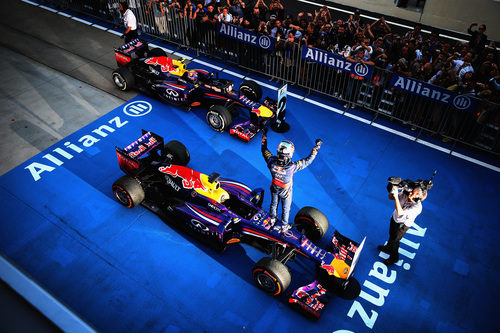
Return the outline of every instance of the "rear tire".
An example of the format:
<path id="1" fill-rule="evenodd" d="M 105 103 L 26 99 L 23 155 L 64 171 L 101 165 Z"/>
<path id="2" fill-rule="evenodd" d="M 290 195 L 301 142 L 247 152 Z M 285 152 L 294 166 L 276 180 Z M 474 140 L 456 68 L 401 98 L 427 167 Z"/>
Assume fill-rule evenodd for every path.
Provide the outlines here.
<path id="1" fill-rule="evenodd" d="M 133 89 L 135 85 L 135 78 L 132 72 L 131 72 L 127 69 L 123 67 L 121 67 L 112 72 L 113 80 L 113 81 L 117 88 L 123 91 L 127 91 Z"/>
<path id="2" fill-rule="evenodd" d="M 282 294 L 288 287 L 291 281 L 291 275 L 288 269 L 288 267 L 277 260 L 269 257 L 264 257 L 255 264 L 252 273 L 254 279 L 258 286 L 265 291 L 276 296 Z"/>
<path id="3" fill-rule="evenodd" d="M 159 48 L 154 48 L 147 52 L 147 57 L 152 58 L 150 57 L 154 57 L 167 56 L 166 52 L 163 49 Z"/>
<path id="4" fill-rule="evenodd" d="M 135 178 L 125 175 L 120 178 L 113 183 L 112 188 L 114 194 L 118 201 L 123 205 L 128 208 L 132 208 L 140 204 L 145 198 L 145 193 L 142 187 Z"/>
<path id="5" fill-rule="evenodd" d="M 178 165 L 185 166 L 189 163 L 190 159 L 190 154 L 188 150 L 184 145 L 184 144 L 176 140 L 173 140 L 168 142 L 165 146 L 167 153 L 171 154 L 173 158 L 173 163 Z"/>
<path id="6" fill-rule="evenodd" d="M 246 80 L 240 85 L 239 90 L 240 94 L 244 95 L 246 97 L 255 102 L 260 102 L 260 101 L 262 97 L 262 89 L 258 83 L 254 81 L 250 80 Z"/>
<path id="7" fill-rule="evenodd" d="M 206 119 L 208 123 L 211 128 L 218 132 L 223 132 L 229 128 L 232 122 L 232 116 L 229 110 L 225 107 L 221 105 L 214 105 L 209 108 L 209 110 L 206 115 Z"/>
<path id="8" fill-rule="evenodd" d="M 300 211 L 296 214 L 294 222 L 298 230 L 302 231 L 304 235 L 308 238 L 313 241 L 317 241 L 322 238 L 327 231 L 329 227 L 329 223 L 327 217 L 319 210 L 313 207 L 306 206 L 299 210 Z"/>

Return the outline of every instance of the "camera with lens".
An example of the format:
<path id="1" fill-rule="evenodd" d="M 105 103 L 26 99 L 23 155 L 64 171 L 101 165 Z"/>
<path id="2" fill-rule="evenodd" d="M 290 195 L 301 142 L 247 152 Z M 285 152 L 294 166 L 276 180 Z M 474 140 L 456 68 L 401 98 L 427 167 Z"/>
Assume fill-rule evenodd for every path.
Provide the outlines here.
<path id="1" fill-rule="evenodd" d="M 419 179 L 414 181 L 409 179 L 404 180 L 400 177 L 389 177 L 387 187 L 388 192 L 391 192 L 394 187 L 396 187 L 401 190 L 407 195 L 411 193 L 415 188 L 420 188 L 424 191 L 429 191 L 433 186 L 433 179 L 437 172 L 437 169 L 429 180 L 423 180 Z"/>

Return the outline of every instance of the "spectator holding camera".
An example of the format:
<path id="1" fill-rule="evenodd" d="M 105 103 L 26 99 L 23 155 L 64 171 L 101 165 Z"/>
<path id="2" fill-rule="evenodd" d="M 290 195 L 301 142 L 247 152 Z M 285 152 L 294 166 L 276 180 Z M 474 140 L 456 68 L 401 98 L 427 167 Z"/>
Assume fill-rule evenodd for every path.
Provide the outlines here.
<path id="1" fill-rule="evenodd" d="M 384 45 L 384 41 L 383 37 L 378 37 L 373 43 L 371 46 L 372 49 L 371 58 L 377 66 L 381 67 L 385 67 L 388 57 L 386 53 L 385 52 Z"/>
<path id="2" fill-rule="evenodd" d="M 242 18 L 244 15 L 245 6 L 246 6 L 244 1 L 242 0 L 231 0 L 231 11 L 233 15 L 234 16 L 238 16 L 236 17 Z"/>
<path id="3" fill-rule="evenodd" d="M 260 23 L 257 31 L 262 34 L 269 35 L 268 26 L 266 23 L 267 22 L 261 21 Z"/>
<path id="4" fill-rule="evenodd" d="M 332 21 L 332 16 L 330 12 L 328 7 L 325 5 L 317 11 L 315 11 L 315 16 L 314 20 L 317 21 L 320 19 L 324 22 L 322 23 L 331 23 Z"/>
<path id="5" fill-rule="evenodd" d="M 428 82 L 429 83 L 445 88 L 447 88 L 451 86 L 455 83 L 456 83 L 456 77 L 455 73 L 453 69 L 453 64 L 450 62 L 445 62 L 442 67 Z"/>
<path id="6" fill-rule="evenodd" d="M 281 21 L 282 20 L 285 18 L 285 11 L 284 7 L 280 2 L 279 0 L 272 0 L 269 6 L 269 10 L 268 13 L 271 17 L 271 15 L 275 15 L 277 19 Z"/>
<path id="7" fill-rule="evenodd" d="M 422 25 L 418 23 L 414 26 L 414 29 L 410 31 L 407 32 L 404 36 L 404 38 L 411 40 L 415 40 L 419 42 L 417 43 L 422 43 L 423 41 L 423 37 L 421 33 Z"/>
<path id="8" fill-rule="evenodd" d="M 259 20 L 262 21 L 266 21 L 267 19 L 267 12 L 269 11 L 269 7 L 267 6 L 263 0 L 257 0 L 257 1 L 254 7 L 259 9 Z"/>
<path id="9" fill-rule="evenodd" d="M 232 23 L 233 21 L 233 17 L 231 13 L 229 13 L 229 11 L 228 7 L 224 7 L 222 10 L 222 11 L 218 16 L 218 21 L 224 23 Z"/>
<path id="10" fill-rule="evenodd" d="M 364 25 L 364 21 L 361 18 L 359 9 L 354 10 L 354 15 L 350 15 L 349 19 L 347 21 L 347 26 L 348 28 L 353 34 L 359 32 L 363 29 Z"/>
<path id="11" fill-rule="evenodd" d="M 487 36 L 484 32 L 486 31 L 486 25 L 482 24 L 479 26 L 477 30 L 473 30 L 473 28 L 477 26 L 478 24 L 474 22 L 472 22 L 467 31 L 471 35 L 469 40 L 469 44 L 472 51 L 476 54 L 480 54 L 483 50 L 488 41 Z"/>
<path id="12" fill-rule="evenodd" d="M 193 19 L 196 17 L 193 17 L 195 12 L 196 12 L 196 7 L 195 7 L 190 0 L 187 0 L 184 6 L 184 17 L 187 17 L 191 19 Z"/>
<path id="13" fill-rule="evenodd" d="M 422 206 L 421 201 L 425 200 L 428 192 L 420 187 L 416 187 L 408 191 L 400 191 L 398 186 L 392 184 L 392 188 L 388 196 L 390 200 L 394 200 L 395 208 L 391 217 L 389 231 L 389 239 L 386 245 L 379 245 L 378 249 L 383 252 L 389 254 L 389 258 L 385 259 L 383 263 L 388 266 L 398 262 L 399 258 L 399 253 L 398 253 L 400 241 L 408 230 L 412 227 L 416 218 L 422 211 Z"/>
<path id="14" fill-rule="evenodd" d="M 474 68 L 472 66 L 472 60 L 473 56 L 471 52 L 467 52 L 462 61 L 459 59 L 460 55 L 457 51 L 455 54 L 448 59 L 453 65 L 453 70 L 458 79 L 458 83 L 460 83 L 464 76 L 467 72 L 474 72 Z"/>
<path id="15" fill-rule="evenodd" d="M 359 50 L 361 49 L 365 52 L 364 53 L 363 59 L 365 62 L 370 60 L 373 52 L 373 48 L 370 44 L 370 42 L 369 38 L 364 37 L 362 33 L 358 33 L 360 34 L 357 37 L 357 41 L 355 45 L 352 48 L 353 53 L 355 53 Z"/>

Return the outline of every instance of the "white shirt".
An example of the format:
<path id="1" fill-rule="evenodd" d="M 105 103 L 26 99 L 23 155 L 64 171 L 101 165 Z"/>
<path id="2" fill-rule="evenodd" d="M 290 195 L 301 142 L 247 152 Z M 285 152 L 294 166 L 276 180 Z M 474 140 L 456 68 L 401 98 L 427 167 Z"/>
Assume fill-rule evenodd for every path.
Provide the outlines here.
<path id="1" fill-rule="evenodd" d="M 457 74 L 457 75 L 462 76 L 467 72 L 474 72 L 474 69 L 470 63 L 466 63 L 462 60 L 454 60 L 455 69 L 454 69 Z"/>
<path id="2" fill-rule="evenodd" d="M 396 223 L 404 224 L 405 226 L 410 227 L 412 226 L 417 216 L 421 213 L 422 209 L 422 205 L 420 201 L 415 203 L 410 201 L 407 195 L 403 193 L 398 194 L 400 204 L 403 210 L 403 215 L 399 216 L 397 214 L 397 210 L 395 209 L 392 215 L 393 218 Z"/>
<path id="3" fill-rule="evenodd" d="M 127 9 L 124 14 L 123 18 L 125 27 L 127 28 L 130 27 L 132 31 L 137 29 L 137 21 L 135 16 L 133 12 L 129 9 Z"/>
<path id="4" fill-rule="evenodd" d="M 366 50 L 365 48 L 365 53 L 363 59 L 364 61 L 368 61 L 371 57 L 371 55 L 373 52 L 373 48 L 371 46 L 367 46 L 369 50 Z M 356 47 L 354 51 L 355 53 L 359 49 L 364 47 L 360 45 L 361 46 Z"/>
<path id="5" fill-rule="evenodd" d="M 224 16 L 224 14 L 222 13 L 220 14 L 219 14 L 218 18 L 219 22 L 231 23 L 233 19 L 232 15 L 229 12 L 228 14 Z"/>

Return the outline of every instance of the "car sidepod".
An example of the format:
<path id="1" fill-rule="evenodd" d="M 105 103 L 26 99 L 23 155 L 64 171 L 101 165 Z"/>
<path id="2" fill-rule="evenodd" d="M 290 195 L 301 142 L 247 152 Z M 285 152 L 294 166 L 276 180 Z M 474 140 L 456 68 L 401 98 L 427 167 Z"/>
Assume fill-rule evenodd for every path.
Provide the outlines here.
<path id="1" fill-rule="evenodd" d="M 165 82 L 161 82 L 163 83 L 153 84 L 150 88 L 162 99 L 174 105 L 187 104 L 188 97 L 186 92 L 192 88 L 185 85 L 175 83 Z"/>

